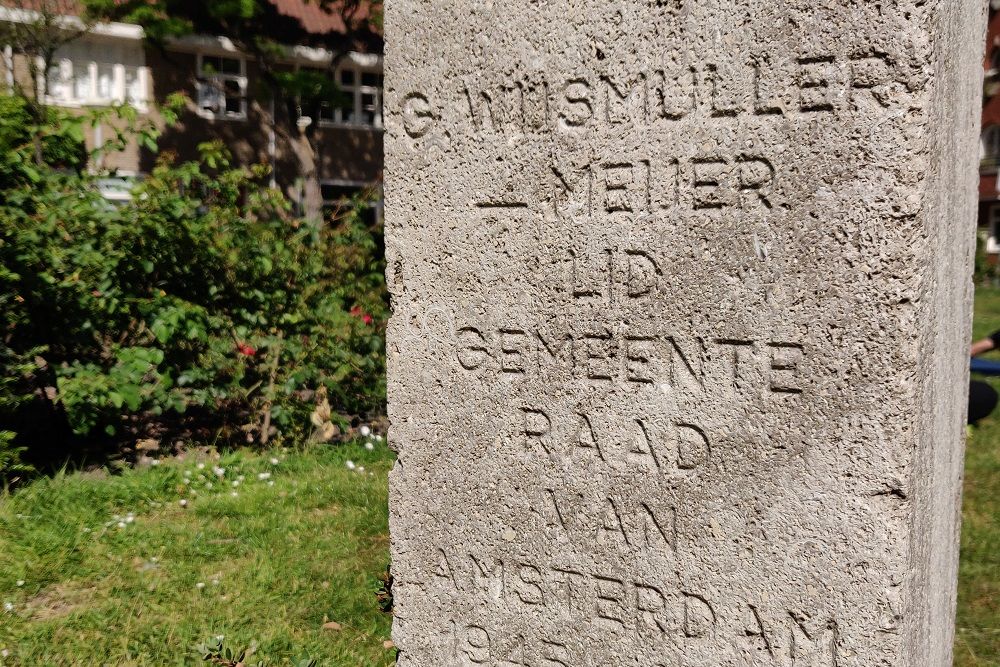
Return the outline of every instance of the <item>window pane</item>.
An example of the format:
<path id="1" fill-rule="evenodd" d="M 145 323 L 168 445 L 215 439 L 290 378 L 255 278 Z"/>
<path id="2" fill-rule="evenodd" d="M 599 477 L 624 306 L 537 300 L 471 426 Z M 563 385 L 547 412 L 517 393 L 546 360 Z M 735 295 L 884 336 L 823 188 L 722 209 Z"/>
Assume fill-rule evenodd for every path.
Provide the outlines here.
<path id="1" fill-rule="evenodd" d="M 79 99 L 89 99 L 91 96 L 91 83 L 89 63 L 83 62 L 73 62 L 74 96 Z"/>
<path id="2" fill-rule="evenodd" d="M 202 73 L 207 74 L 220 73 L 222 69 L 221 59 L 213 56 L 203 56 L 202 61 Z"/>
<path id="3" fill-rule="evenodd" d="M 355 86 L 355 72 L 352 70 L 346 69 L 340 71 L 340 81 L 341 85 L 346 86 Z"/>
<path id="4" fill-rule="evenodd" d="M 139 72 L 137 67 L 125 67 L 125 80 L 126 98 L 129 103 L 136 104 L 144 101 L 145 95 L 141 85 L 141 81 L 139 77 Z"/>
<path id="5" fill-rule="evenodd" d="M 243 113 L 242 94 L 242 90 L 238 82 L 231 79 L 224 80 L 225 108 L 227 114 L 236 114 L 238 115 Z"/>
<path id="6" fill-rule="evenodd" d="M 240 61 L 238 59 L 228 58 L 224 58 L 222 61 L 222 72 L 228 74 L 240 75 L 241 73 Z"/>
<path id="7" fill-rule="evenodd" d="M 379 85 L 379 78 L 376 73 L 368 72 L 364 72 L 361 77 L 362 85 L 367 86 L 374 87 Z"/>
<path id="8" fill-rule="evenodd" d="M 114 69 L 113 65 L 101 63 L 98 66 L 97 93 L 99 99 L 109 100 L 113 97 L 114 81 Z"/>

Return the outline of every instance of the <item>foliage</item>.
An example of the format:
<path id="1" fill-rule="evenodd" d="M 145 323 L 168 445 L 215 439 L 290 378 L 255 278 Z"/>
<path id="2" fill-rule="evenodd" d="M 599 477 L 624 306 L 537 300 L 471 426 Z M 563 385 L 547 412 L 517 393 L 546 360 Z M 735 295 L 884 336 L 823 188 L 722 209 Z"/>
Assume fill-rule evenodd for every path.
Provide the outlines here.
<path id="1" fill-rule="evenodd" d="M 216 637 L 195 647 L 196 654 L 205 662 L 223 667 L 268 667 L 271 663 L 265 660 L 249 662 L 248 657 L 254 652 L 249 649 L 237 650 L 224 646 L 224 638 Z M 300 657 L 293 662 L 294 667 L 316 667 L 317 661 L 307 657 Z"/>
<path id="2" fill-rule="evenodd" d="M 0 358 L 0 409 L 13 408 L 27 396 L 54 403 L 77 436 L 134 436 L 187 423 L 214 429 L 229 441 L 266 441 L 274 434 L 290 435 L 308 429 L 316 389 L 323 388 L 337 417 L 379 410 L 384 395 L 382 326 L 387 315 L 379 228 L 367 225 L 352 206 L 329 220 L 306 224 L 292 218 L 283 195 L 264 186 L 265 168 L 234 168 L 221 144 L 204 144 L 200 161 L 174 165 L 166 155 L 125 206 L 113 208 L 98 194 L 93 177 L 32 164 L 38 179 L 13 179 L 0 193 L 0 301 L 6 316 Z"/>
<path id="3" fill-rule="evenodd" d="M 79 170 L 86 164 L 87 152 L 83 142 L 82 118 L 72 122 L 63 122 L 56 111 L 47 109 L 47 122 L 40 125 L 33 122 L 28 102 L 21 96 L 0 96 L 0 154 L 11 158 L 0 163 L 0 187 L 8 187 L 38 181 L 40 175 L 31 158 L 31 148 L 34 137 L 41 140 L 43 162 L 53 168 Z"/>
<path id="4" fill-rule="evenodd" d="M 379 609 L 384 613 L 392 613 L 394 608 L 394 599 L 392 589 L 394 580 L 391 571 L 391 565 L 387 565 L 385 572 L 378 577 L 376 584 L 375 595 Z"/>
<path id="5" fill-rule="evenodd" d="M 995 284 L 1000 276 L 1000 267 L 995 263 L 990 261 L 986 252 L 987 239 L 988 233 L 984 230 L 978 230 L 976 237 L 976 246 L 974 270 L 974 280 L 977 285 L 982 285 Z"/>
<path id="6" fill-rule="evenodd" d="M 11 431 L 0 430 L 0 471 L 7 477 L 16 479 L 16 475 L 30 472 L 32 468 L 21 460 L 26 448 L 15 445 L 16 434 Z"/>

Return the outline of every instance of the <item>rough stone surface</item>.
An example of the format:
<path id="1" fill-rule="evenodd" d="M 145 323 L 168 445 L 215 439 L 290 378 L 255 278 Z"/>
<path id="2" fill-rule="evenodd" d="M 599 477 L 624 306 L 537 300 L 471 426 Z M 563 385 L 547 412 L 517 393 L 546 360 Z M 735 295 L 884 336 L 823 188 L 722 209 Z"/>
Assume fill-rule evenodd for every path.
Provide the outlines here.
<path id="1" fill-rule="evenodd" d="M 498 2 L 395 0 L 387 6 L 387 258 L 394 313 L 388 333 L 390 438 L 400 457 L 391 477 L 391 526 L 396 615 L 393 637 L 403 666 L 932 667 L 950 665 L 970 314 L 977 120 L 984 5 L 977 0 L 805 0 Z"/>

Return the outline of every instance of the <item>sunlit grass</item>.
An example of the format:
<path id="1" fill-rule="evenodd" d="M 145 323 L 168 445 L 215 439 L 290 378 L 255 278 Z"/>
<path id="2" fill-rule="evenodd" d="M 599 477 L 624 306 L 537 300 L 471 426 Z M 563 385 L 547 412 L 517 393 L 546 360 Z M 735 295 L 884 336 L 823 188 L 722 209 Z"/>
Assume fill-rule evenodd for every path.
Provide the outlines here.
<path id="1" fill-rule="evenodd" d="M 1000 414 L 996 413 L 973 429 L 967 447 L 963 501 L 963 517 L 955 659 L 956 667 L 995 667 L 1000 664 Z M 981 338 L 1000 328 L 1000 290 L 982 288 L 977 291 L 974 338 Z M 1000 379 L 989 379 L 992 385 L 1000 391 Z"/>
<path id="2" fill-rule="evenodd" d="M 0 498 L 0 647 L 8 653 L 1 665 L 199 665 L 191 646 L 220 634 L 234 648 L 257 647 L 253 659 L 267 659 L 278 666 L 305 654 L 325 665 L 386 665 L 394 663 L 394 651 L 382 645 L 389 638 L 390 618 L 379 612 L 374 595 L 376 577 L 384 571 L 388 559 L 386 475 L 393 459 L 382 441 L 371 452 L 359 444 L 335 447 L 318 446 L 302 452 L 235 453 L 211 459 L 166 460 L 161 465 L 116 475 L 74 474 L 38 481 L 14 495 Z M 328 619 L 342 624 L 340 631 L 322 629 Z M 225 468 L 221 477 L 212 469 Z"/>

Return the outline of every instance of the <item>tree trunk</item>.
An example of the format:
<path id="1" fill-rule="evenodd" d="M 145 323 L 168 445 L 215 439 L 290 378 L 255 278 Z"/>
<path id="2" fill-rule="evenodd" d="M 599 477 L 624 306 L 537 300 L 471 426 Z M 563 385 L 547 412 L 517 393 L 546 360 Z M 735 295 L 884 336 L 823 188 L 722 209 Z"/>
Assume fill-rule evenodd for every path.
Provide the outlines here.
<path id="1" fill-rule="evenodd" d="M 299 174 L 303 184 L 302 200 L 303 216 L 309 220 L 319 220 L 322 216 L 322 207 L 323 201 L 318 166 L 316 162 L 316 153 L 308 136 L 304 131 L 300 131 L 298 135 L 291 142 L 293 150 L 299 163 Z"/>

